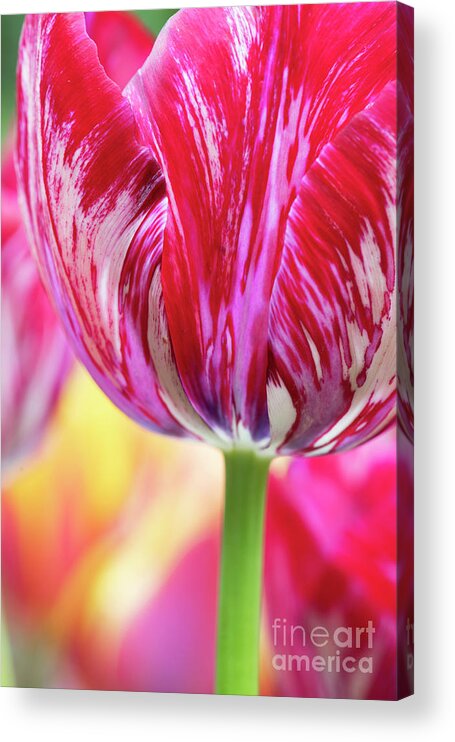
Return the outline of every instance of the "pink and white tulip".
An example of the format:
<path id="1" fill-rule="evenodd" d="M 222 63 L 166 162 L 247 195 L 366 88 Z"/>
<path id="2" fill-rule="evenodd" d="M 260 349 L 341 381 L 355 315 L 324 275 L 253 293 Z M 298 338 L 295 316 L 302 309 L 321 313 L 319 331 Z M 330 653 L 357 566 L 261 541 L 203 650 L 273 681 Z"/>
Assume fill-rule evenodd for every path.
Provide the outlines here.
<path id="1" fill-rule="evenodd" d="M 357 445 L 384 429 L 395 415 L 396 311 L 396 48 L 397 4 L 377 3 L 181 10 L 166 24 L 145 61 L 123 88 L 101 63 L 84 14 L 28 15 L 21 40 L 18 73 L 18 162 L 23 204 L 41 269 L 76 352 L 108 396 L 131 417 L 156 432 L 202 439 L 224 448 L 251 446 L 267 455 L 295 453 L 319 454 Z"/>

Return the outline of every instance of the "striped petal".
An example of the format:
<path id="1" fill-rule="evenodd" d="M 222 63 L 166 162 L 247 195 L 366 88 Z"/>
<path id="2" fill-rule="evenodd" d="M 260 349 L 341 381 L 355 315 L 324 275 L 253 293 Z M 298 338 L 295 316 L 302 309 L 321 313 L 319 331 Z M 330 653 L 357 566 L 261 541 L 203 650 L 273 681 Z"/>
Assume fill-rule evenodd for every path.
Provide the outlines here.
<path id="1" fill-rule="evenodd" d="M 267 446 L 270 436 L 266 385 L 269 356 L 268 321 L 270 298 L 282 255 L 291 207 L 301 188 L 302 178 L 326 145 L 395 78 L 395 3 L 350 5 L 182 10 L 163 29 L 146 63 L 125 90 L 134 109 L 143 142 L 152 147 L 165 175 L 169 204 L 162 263 L 163 294 L 171 338 L 183 387 L 201 417 L 222 435 Z"/>
<path id="2" fill-rule="evenodd" d="M 414 213 L 414 148 L 413 125 L 413 63 L 414 59 L 413 46 L 413 9 L 404 5 L 399 7 L 398 61 L 397 66 L 398 79 L 397 100 L 397 119 L 399 134 L 397 145 L 397 275 L 398 292 L 399 296 L 397 326 L 397 388 L 398 394 L 397 415 L 401 428 L 412 442 L 414 434 L 414 292 Z"/>
<path id="3" fill-rule="evenodd" d="M 363 113 L 358 114 L 322 153 L 307 174 L 291 211 L 282 261 L 272 297 L 270 320 L 269 406 L 274 443 L 282 452 L 323 453 L 350 446 L 367 439 L 387 425 L 395 413 L 396 361 L 395 272 L 396 190 L 396 85 L 392 82 Z"/>
<path id="4" fill-rule="evenodd" d="M 138 141 L 135 120 L 130 107 L 117 85 L 107 76 L 99 60 L 95 44 L 87 35 L 83 14 L 27 16 L 20 46 L 18 78 L 19 133 L 18 138 L 18 170 L 30 234 L 48 287 L 77 353 L 104 391 L 124 412 L 152 429 L 179 436 L 188 432 L 210 436 L 183 396 L 173 361 L 162 304 L 161 290 L 155 286 L 160 267 L 163 229 L 167 202 L 162 174 L 150 151 Z M 160 385 L 160 374 L 166 376 L 166 388 Z M 169 389 L 176 395 L 169 399 Z"/>

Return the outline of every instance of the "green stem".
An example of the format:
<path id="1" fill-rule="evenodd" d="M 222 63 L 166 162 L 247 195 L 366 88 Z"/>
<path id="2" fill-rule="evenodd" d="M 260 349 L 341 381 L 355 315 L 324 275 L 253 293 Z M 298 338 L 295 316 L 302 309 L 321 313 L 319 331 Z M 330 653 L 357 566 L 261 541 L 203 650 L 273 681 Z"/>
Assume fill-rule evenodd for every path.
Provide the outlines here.
<path id="1" fill-rule="evenodd" d="M 264 519 L 267 479 L 270 460 L 258 456 L 253 452 L 236 451 L 225 454 L 226 475 L 225 504 L 219 596 L 216 681 L 216 693 L 223 694 L 257 695 L 259 690 L 258 678 L 263 556 Z"/>

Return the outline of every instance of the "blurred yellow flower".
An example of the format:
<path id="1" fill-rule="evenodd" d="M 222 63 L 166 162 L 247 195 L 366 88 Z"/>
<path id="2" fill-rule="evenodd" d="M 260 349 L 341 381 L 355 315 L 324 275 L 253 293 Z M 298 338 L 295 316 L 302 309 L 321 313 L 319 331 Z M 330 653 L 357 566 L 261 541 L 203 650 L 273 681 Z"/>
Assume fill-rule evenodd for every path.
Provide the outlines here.
<path id="1" fill-rule="evenodd" d="M 100 665 L 114 662 L 124 633 L 130 622 L 164 585 L 168 576 L 186 553 L 219 524 L 222 488 L 222 461 L 219 453 L 201 444 L 176 441 L 155 435 L 138 427 L 114 407 L 82 368 L 78 367 L 71 376 L 49 430 L 36 454 L 3 489 L 2 543 L 4 566 L 4 597 L 14 637 L 20 627 L 31 627 L 51 644 L 53 653 L 69 658 L 61 649 L 76 640 L 94 652 Z M 65 678 L 58 675 L 42 679 L 44 684 L 65 684 Z M 18 677 L 18 684 L 30 682 L 25 661 L 23 677 Z"/>

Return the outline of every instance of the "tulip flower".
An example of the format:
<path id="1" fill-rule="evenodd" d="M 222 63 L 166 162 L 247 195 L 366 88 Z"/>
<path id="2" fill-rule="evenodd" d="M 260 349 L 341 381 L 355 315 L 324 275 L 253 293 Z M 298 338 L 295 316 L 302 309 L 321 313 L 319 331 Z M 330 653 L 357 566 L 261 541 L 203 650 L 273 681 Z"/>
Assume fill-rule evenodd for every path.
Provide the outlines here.
<path id="1" fill-rule="evenodd" d="M 276 454 L 320 454 L 355 446 L 385 429 L 395 414 L 396 55 L 397 9 L 395 3 L 182 10 L 165 25 L 146 60 L 122 90 L 101 63 L 84 14 L 27 16 L 23 31 L 18 64 L 18 169 L 28 226 L 45 279 L 76 353 L 108 396 L 128 415 L 152 430 L 178 437 L 191 437 L 218 446 L 226 453 L 226 498 L 217 655 L 217 692 L 256 693 L 264 502 L 268 465 Z"/>
<path id="2" fill-rule="evenodd" d="M 4 473 L 9 477 L 23 461 L 24 457 L 32 453 L 40 440 L 57 402 L 71 362 L 71 353 L 59 320 L 42 285 L 36 264 L 32 256 L 20 213 L 11 142 L 7 142 L 5 154 L 2 163 L 1 257 L 2 269 L 1 333 L 2 373 L 2 463 Z"/>

